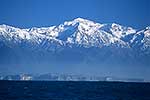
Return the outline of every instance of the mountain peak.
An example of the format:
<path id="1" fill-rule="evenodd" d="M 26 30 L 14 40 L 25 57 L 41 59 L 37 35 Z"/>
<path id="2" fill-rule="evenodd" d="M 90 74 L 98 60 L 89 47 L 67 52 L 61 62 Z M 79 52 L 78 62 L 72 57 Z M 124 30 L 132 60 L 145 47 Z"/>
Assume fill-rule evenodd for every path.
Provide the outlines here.
<path id="1" fill-rule="evenodd" d="M 27 42 L 29 42 L 28 40 L 33 41 L 37 43 L 41 43 L 46 40 L 48 41 L 46 42 L 52 41 L 63 42 L 64 44 L 70 42 L 68 43 L 75 44 L 86 45 L 98 47 L 103 46 L 108 46 L 113 44 L 116 45 L 120 45 L 124 46 L 130 45 L 127 41 L 133 40 L 132 39 L 136 33 L 139 33 L 136 30 L 131 27 L 125 27 L 119 24 L 114 23 L 108 24 L 102 24 L 82 18 L 76 18 L 75 20 L 69 21 L 64 22 L 64 23 L 57 26 L 47 27 L 35 28 L 35 27 L 28 29 L 22 29 L 9 26 L 2 24 L 4 25 L 0 25 L 0 39 L 13 40 L 16 42 L 16 41 L 27 40 Z M 145 32 L 145 36 L 149 36 L 150 32 L 150 30 L 149 32 L 150 27 L 147 27 Z"/>
<path id="2" fill-rule="evenodd" d="M 96 23 L 92 21 L 85 19 L 81 18 L 77 18 L 71 21 L 66 21 L 65 20 L 64 25 L 71 26 L 69 25 L 74 26 L 75 24 L 82 25 L 83 27 L 83 25 L 87 26 L 91 26 L 95 25 L 93 26 L 97 25 L 101 25 L 98 23 Z"/>
<path id="3" fill-rule="evenodd" d="M 94 22 L 92 21 L 87 19 L 81 18 L 80 17 L 73 20 L 73 21 L 81 23 L 88 22 Z"/>
<path id="4" fill-rule="evenodd" d="M 100 24 L 93 21 L 87 19 L 81 18 L 77 18 L 73 20 L 73 22 L 85 24 L 87 25 L 92 24 L 90 25 L 96 24 Z"/>

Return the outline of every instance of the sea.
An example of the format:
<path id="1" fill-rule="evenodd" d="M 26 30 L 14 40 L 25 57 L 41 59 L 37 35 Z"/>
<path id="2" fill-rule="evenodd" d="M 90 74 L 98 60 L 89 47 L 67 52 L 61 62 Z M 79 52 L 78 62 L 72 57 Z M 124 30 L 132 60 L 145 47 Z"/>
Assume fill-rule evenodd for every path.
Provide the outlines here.
<path id="1" fill-rule="evenodd" d="M 141 83 L 123 82 L 95 82 L 77 81 L 78 82 L 70 81 L 0 81 L 0 100 L 150 100 L 150 83 Z"/>

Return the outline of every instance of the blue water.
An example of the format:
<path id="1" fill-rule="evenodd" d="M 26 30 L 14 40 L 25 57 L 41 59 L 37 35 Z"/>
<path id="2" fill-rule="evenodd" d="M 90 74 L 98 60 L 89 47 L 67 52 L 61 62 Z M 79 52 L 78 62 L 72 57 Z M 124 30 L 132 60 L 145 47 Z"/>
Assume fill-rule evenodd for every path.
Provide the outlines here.
<path id="1" fill-rule="evenodd" d="M 150 100 L 150 83 L 130 83 L 112 82 L 69 82 L 41 81 L 0 81 L 0 100 Z"/>

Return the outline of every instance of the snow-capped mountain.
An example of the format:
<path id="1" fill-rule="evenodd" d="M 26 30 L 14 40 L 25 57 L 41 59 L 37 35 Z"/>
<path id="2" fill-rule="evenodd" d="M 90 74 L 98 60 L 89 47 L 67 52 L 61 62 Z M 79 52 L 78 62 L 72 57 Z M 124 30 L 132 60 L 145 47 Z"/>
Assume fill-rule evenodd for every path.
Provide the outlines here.
<path id="1" fill-rule="evenodd" d="M 87 66 L 84 64 L 92 65 L 94 61 L 96 66 L 123 66 L 128 68 L 128 66 L 143 66 L 147 67 L 150 66 L 149 60 L 150 58 L 150 27 L 146 27 L 145 29 L 141 30 L 134 29 L 131 27 L 126 27 L 115 23 L 109 24 L 104 24 L 98 23 L 85 19 L 81 18 L 77 18 L 72 21 L 67 21 L 62 24 L 58 25 L 59 26 L 43 27 L 39 28 L 35 27 L 27 29 L 16 28 L 11 26 L 5 25 L 0 25 L 0 66 L 36 66 L 44 63 L 45 65 L 40 66 L 54 66 L 58 64 L 61 66 L 65 63 L 64 66 L 70 66 L 65 64 L 74 64 L 72 66 L 78 66 L 77 64 L 82 64 L 79 66 Z"/>
<path id="2" fill-rule="evenodd" d="M 134 29 L 130 27 L 125 27 L 118 24 L 113 23 L 111 24 L 102 24 L 96 23 L 92 21 L 80 18 L 77 18 L 72 21 L 68 21 L 63 23 L 58 26 L 46 27 L 38 28 L 34 27 L 29 29 L 22 29 L 9 26 L 5 25 L 0 25 L 0 41 L 10 42 L 11 47 L 12 43 L 17 44 L 24 42 L 30 43 L 36 45 L 41 45 L 39 46 L 45 45 L 50 46 L 55 43 L 60 44 L 58 45 L 62 46 L 70 44 L 70 46 L 76 44 L 74 45 L 78 45 L 86 47 L 98 47 L 115 45 L 116 46 L 126 47 L 129 48 L 136 45 L 140 43 L 143 44 L 141 48 L 143 49 L 148 47 L 149 49 L 150 44 L 149 39 L 150 35 L 150 28 L 148 27 L 145 29 L 141 31 L 137 31 Z"/>

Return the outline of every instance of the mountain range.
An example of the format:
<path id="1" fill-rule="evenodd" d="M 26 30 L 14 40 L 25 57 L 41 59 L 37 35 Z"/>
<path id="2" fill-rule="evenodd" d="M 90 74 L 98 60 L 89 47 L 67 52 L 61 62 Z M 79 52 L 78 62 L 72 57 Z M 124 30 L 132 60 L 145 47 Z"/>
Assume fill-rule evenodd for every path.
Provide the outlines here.
<path id="1" fill-rule="evenodd" d="M 8 25 L 0 25 L 0 67 L 1 73 L 17 73 L 21 72 L 40 73 L 51 72 L 70 73 L 74 73 L 97 74 L 103 76 L 109 76 L 136 77 L 140 78 L 147 77 L 150 72 L 150 26 L 147 27 L 140 30 L 114 23 L 103 24 L 81 18 L 77 18 L 71 21 L 67 21 L 62 24 L 56 26 L 46 27 L 36 28 L 38 27 L 29 28 L 25 29 L 13 27 Z"/>

